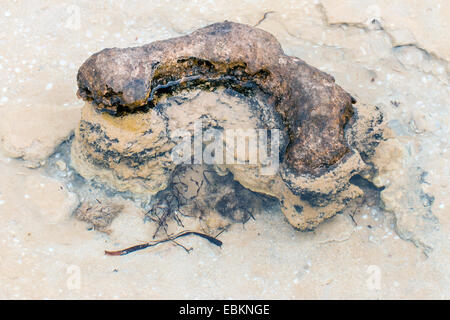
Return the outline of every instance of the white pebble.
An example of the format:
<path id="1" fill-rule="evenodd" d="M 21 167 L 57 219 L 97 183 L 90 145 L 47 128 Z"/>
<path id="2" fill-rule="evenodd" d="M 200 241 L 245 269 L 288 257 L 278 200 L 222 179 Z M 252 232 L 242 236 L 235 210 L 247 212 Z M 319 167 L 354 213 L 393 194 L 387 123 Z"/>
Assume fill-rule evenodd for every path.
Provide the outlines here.
<path id="1" fill-rule="evenodd" d="M 55 161 L 57 162 L 55 163 L 59 170 L 61 171 L 65 171 L 66 169 L 66 164 L 64 161 L 60 160 L 57 160 L 59 161 Z"/>

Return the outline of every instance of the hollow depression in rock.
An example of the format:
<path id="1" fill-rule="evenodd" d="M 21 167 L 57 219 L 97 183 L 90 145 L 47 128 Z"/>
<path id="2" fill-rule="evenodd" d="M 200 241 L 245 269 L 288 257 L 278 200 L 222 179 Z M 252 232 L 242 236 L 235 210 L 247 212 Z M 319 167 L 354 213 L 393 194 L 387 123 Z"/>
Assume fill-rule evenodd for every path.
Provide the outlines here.
<path id="1" fill-rule="evenodd" d="M 354 176 L 370 176 L 372 167 L 370 159 L 382 135 L 382 116 L 376 108 L 360 105 L 329 76 L 298 58 L 285 55 L 276 39 L 265 31 L 242 24 L 223 22 L 202 28 L 187 36 L 151 43 L 142 47 L 105 49 L 93 55 L 80 67 L 78 75 L 78 95 L 86 101 L 72 147 L 72 164 L 83 177 L 103 183 L 117 190 L 140 195 L 159 195 L 165 206 L 191 213 L 200 212 L 206 216 L 219 216 L 239 221 L 251 215 L 250 207 L 264 204 L 265 197 L 278 199 L 282 210 L 289 222 L 298 229 L 309 230 L 342 210 L 348 202 L 362 195 L 362 190 L 349 181 Z M 244 148 L 239 150 L 239 141 L 243 141 Z"/>

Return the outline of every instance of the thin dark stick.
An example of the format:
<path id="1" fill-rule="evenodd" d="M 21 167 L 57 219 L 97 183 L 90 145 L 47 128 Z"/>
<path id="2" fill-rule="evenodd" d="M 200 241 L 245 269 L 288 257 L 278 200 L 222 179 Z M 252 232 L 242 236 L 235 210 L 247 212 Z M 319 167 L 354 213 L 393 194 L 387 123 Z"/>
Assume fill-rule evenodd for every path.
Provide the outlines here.
<path id="1" fill-rule="evenodd" d="M 357 209 L 355 209 L 352 214 L 349 214 L 349 216 L 350 216 L 352 220 L 355 225 L 356 227 L 357 225 L 357 223 L 355 219 L 354 218 L 355 212 L 356 214 Z"/>
<path id="2" fill-rule="evenodd" d="M 214 238 L 216 238 L 220 236 L 226 229 L 227 228 L 223 228 Z"/>
<path id="3" fill-rule="evenodd" d="M 120 256 L 128 254 L 132 252 L 140 250 L 157 245 L 163 243 L 176 240 L 177 239 L 189 235 L 196 235 L 203 238 L 207 240 L 211 243 L 217 246 L 221 247 L 223 243 L 219 240 L 206 234 L 204 234 L 192 231 L 184 231 L 173 236 L 169 236 L 168 238 L 157 241 L 150 242 L 130 247 L 122 250 L 114 251 L 105 251 L 105 255 L 116 256 Z"/>
<path id="4" fill-rule="evenodd" d="M 246 210 L 249 216 L 254 220 L 256 220 L 251 211 L 250 210 Z"/>

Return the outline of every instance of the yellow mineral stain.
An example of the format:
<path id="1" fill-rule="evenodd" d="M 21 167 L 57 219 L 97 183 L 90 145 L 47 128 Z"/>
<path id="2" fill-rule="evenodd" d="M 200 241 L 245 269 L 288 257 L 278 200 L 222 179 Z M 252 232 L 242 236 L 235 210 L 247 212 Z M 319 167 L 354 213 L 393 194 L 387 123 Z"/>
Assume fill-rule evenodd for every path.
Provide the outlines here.
<path id="1" fill-rule="evenodd" d="M 150 118 L 143 115 L 139 113 L 133 114 L 129 114 L 117 117 L 118 116 L 113 116 L 106 113 L 101 114 L 103 120 L 107 122 L 108 124 L 120 129 L 132 132 L 145 132 L 148 125 L 146 119 Z"/>

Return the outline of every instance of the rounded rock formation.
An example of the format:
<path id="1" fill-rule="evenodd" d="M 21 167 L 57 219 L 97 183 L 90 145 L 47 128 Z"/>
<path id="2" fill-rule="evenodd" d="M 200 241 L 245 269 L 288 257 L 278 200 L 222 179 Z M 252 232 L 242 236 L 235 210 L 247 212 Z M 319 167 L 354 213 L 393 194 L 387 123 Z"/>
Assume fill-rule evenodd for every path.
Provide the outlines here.
<path id="1" fill-rule="evenodd" d="M 218 177 L 230 174 L 244 188 L 279 199 L 284 214 L 293 226 L 302 230 L 308 230 L 343 209 L 347 202 L 361 195 L 362 191 L 350 182 L 351 176 L 370 171 L 369 159 L 380 139 L 382 117 L 376 109 L 357 105 L 355 100 L 334 82 L 334 78 L 307 64 L 298 58 L 285 55 L 276 39 L 265 31 L 242 24 L 225 22 L 210 25 L 186 36 L 152 43 L 140 47 L 120 49 L 105 49 L 91 56 L 80 68 L 78 74 L 78 95 L 86 101 L 72 149 L 72 163 L 82 176 L 102 182 L 120 191 L 128 191 L 138 194 L 155 194 L 169 187 L 178 173 L 180 164 L 173 160 L 173 153 L 180 145 L 180 130 L 189 133 L 189 137 L 217 132 L 222 133 L 226 152 L 235 161 L 216 161 L 203 168 L 203 177 L 208 181 L 204 173 L 213 170 Z M 243 133 L 250 135 L 258 130 L 278 132 L 279 140 L 279 151 L 276 155 L 277 170 L 269 174 L 262 172 L 264 164 L 249 162 L 250 154 L 235 152 L 233 143 L 225 139 L 229 131 Z M 215 203 L 229 202 L 229 195 L 222 192 Z M 211 141 L 202 140 L 201 146 L 206 149 Z M 275 136 L 269 134 L 267 141 L 278 141 Z M 202 128 L 195 128 L 199 122 Z"/>

